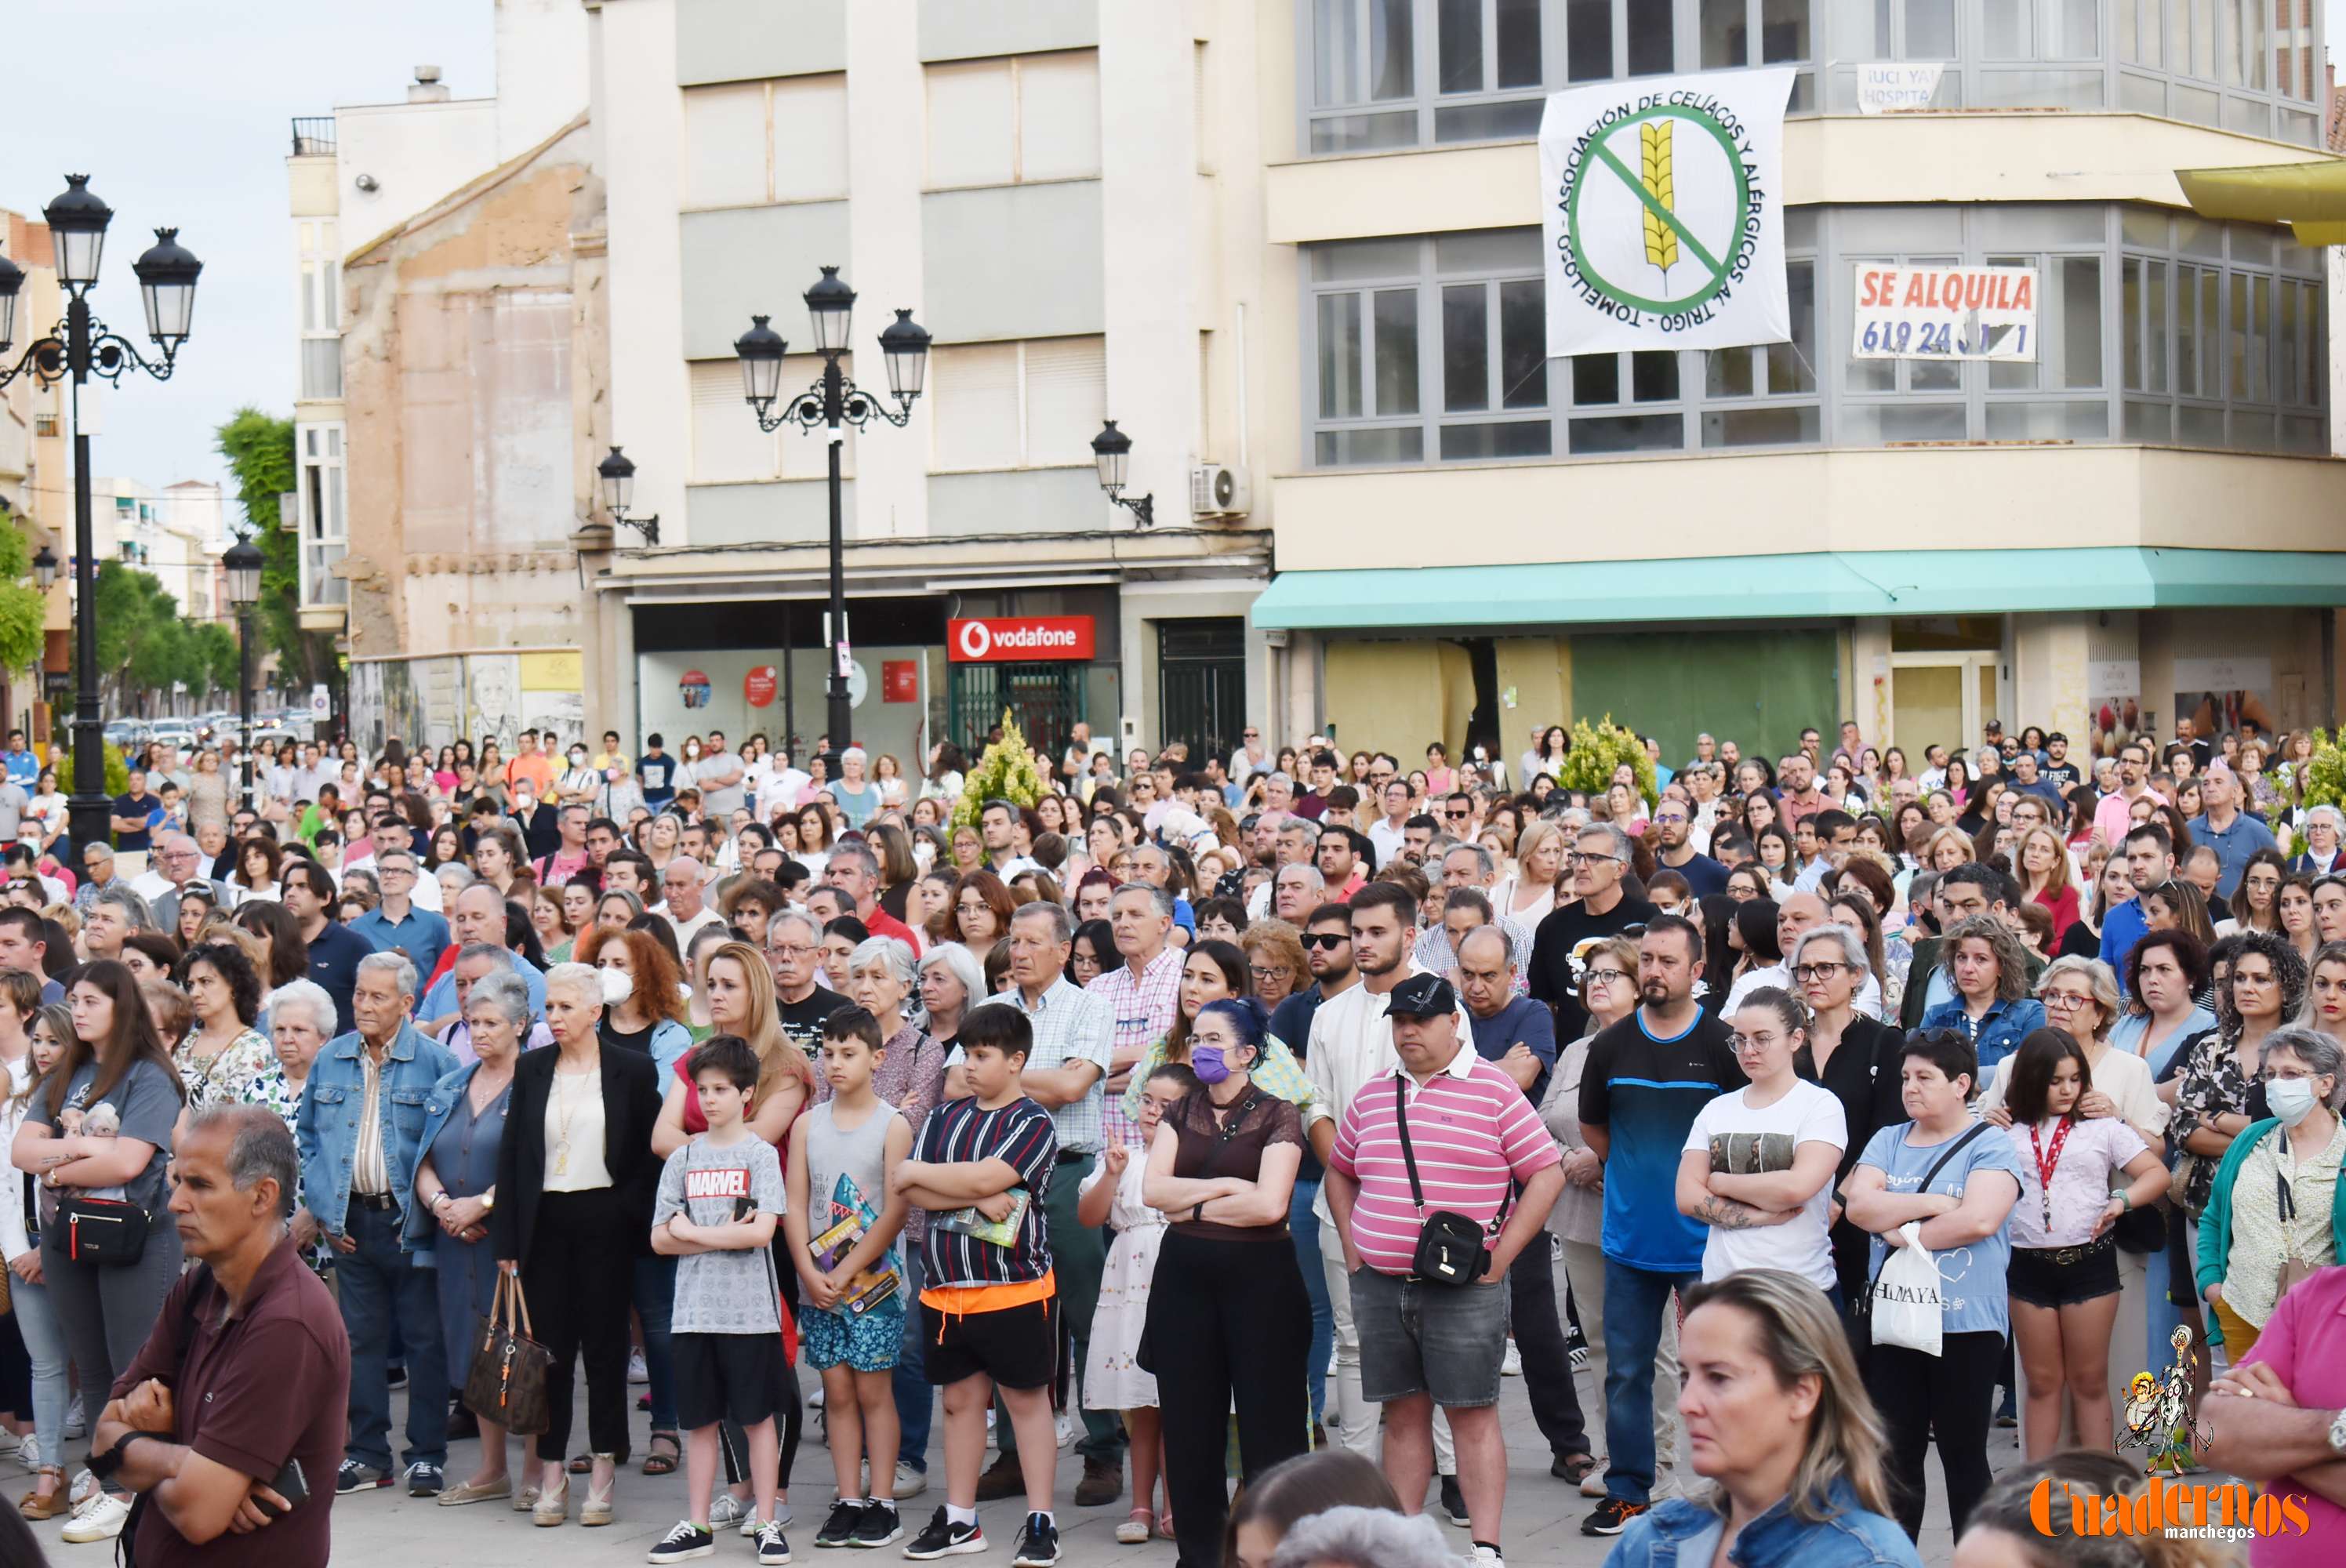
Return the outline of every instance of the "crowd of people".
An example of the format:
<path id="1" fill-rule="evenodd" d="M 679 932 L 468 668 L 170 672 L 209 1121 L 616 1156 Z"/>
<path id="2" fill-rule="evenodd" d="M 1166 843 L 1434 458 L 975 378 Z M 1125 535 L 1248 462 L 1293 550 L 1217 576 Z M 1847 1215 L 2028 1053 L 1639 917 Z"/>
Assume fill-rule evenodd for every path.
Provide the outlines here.
<path id="1" fill-rule="evenodd" d="M 36 1477 L 17 1512 L 85 1543 L 119 1535 L 141 1491 L 138 1464 L 70 1465 L 84 1430 L 117 1423 L 199 1293 L 179 1152 L 244 1126 L 286 1134 L 282 1247 L 332 1298 L 347 1341 L 346 1429 L 301 1502 L 249 1451 L 256 1531 L 383 1487 L 452 1506 L 502 1503 L 542 1527 L 611 1524 L 618 1467 L 684 1476 L 681 1516 L 648 1560 L 695 1560 L 736 1530 L 763 1563 L 789 1561 L 790 1488 L 815 1376 L 836 1488 L 813 1542 L 928 1558 L 988 1550 L 978 1504 L 1019 1498 L 1018 1568 L 1059 1560 L 1059 1508 L 1123 1508 L 1118 1541 L 1172 1540 L 1181 1563 L 1418 1563 L 1459 1556 L 1421 1513 L 1461 1529 L 1471 1562 L 1501 1562 L 1508 1467 L 1499 1391 L 1519 1375 L 1555 1480 L 1581 1492 L 1625 1567 L 1699 1550 L 1758 1564 L 1840 1541 L 1850 1561 L 1916 1563 L 1933 1445 L 1955 1533 L 2012 1531 L 1986 1451 L 2001 1421 L 2041 1473 L 2091 1477 L 2073 1450 L 2110 1451 L 2133 1378 L 2178 1356 L 2228 1464 L 2346 1527 L 2304 1431 L 2225 1423 L 2270 1386 L 2329 1387 L 2309 1292 L 2338 1293 L 2346 1218 L 2346 819 L 2304 799 L 2310 738 L 2192 733 L 2088 759 L 2035 728 L 1922 757 L 1810 729 L 1773 759 L 1704 735 L 1683 762 L 1623 760 L 1600 789 L 1566 788 L 1570 737 L 1551 726 L 1512 764 L 1428 747 L 1423 769 L 1327 744 L 1116 756 L 1076 728 L 1034 800 L 969 798 L 970 760 L 941 745 L 918 776 L 855 747 L 798 769 L 762 737 L 519 738 L 420 751 L 263 746 L 243 797 L 234 746 L 133 757 L 107 841 L 71 844 L 53 779 L 12 735 L 0 911 L 0 1058 L 9 1065 L 0 1441 Z M 483 1328 L 511 1315 L 547 1353 L 543 1420 L 502 1421 L 469 1397 Z M 1876 1340 L 1879 1278 L 1909 1248 L 1937 1269 L 1935 1351 Z M 209 1514 L 167 1505 L 139 1528 L 194 1540 Z M 1063 1433 L 1083 1460 L 1071 1498 L 1054 1496 Z M 276 1167 L 239 1154 L 224 1180 L 244 1193 Z"/>

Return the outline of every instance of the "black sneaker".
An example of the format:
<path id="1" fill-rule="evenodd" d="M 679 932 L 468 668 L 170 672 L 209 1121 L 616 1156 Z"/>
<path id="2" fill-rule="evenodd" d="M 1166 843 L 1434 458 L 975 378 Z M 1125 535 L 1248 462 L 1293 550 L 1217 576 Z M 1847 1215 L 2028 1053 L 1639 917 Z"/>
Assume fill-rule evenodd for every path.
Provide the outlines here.
<path id="1" fill-rule="evenodd" d="M 756 1559 L 761 1568 L 782 1568 L 791 1563 L 791 1553 L 781 1524 L 777 1522 L 765 1522 L 759 1524 L 755 1533 Z"/>
<path id="2" fill-rule="evenodd" d="M 875 1500 L 864 1507 L 850 1545 L 858 1548 L 875 1548 L 895 1542 L 903 1536 L 903 1529 L 898 1510 L 891 1503 Z"/>
<path id="3" fill-rule="evenodd" d="M 336 1491 L 339 1495 L 389 1486 L 393 1482 L 390 1471 L 345 1457 L 337 1471 Z"/>
<path id="4" fill-rule="evenodd" d="M 667 1563 L 708 1557 L 715 1553 L 713 1531 L 684 1519 L 646 1553 L 646 1562 L 654 1564 Z"/>
<path id="5" fill-rule="evenodd" d="M 980 1523 L 957 1524 L 950 1522 L 945 1507 L 940 1505 L 934 1510 L 931 1522 L 903 1551 L 903 1555 L 909 1560 L 924 1561 L 949 1555 L 977 1553 L 988 1549 Z"/>
<path id="6" fill-rule="evenodd" d="M 814 1538 L 814 1544 L 819 1548 L 837 1548 L 851 1545 L 866 1508 L 865 1504 L 842 1501 L 834 1504 L 828 1518 Z"/>
<path id="7" fill-rule="evenodd" d="M 442 1467 L 424 1461 L 414 1461 L 408 1466 L 404 1474 L 409 1495 L 416 1497 L 436 1497 L 444 1488 L 444 1474 Z"/>
<path id="8" fill-rule="evenodd" d="M 1601 1501 L 1596 1510 L 1582 1522 L 1582 1533 L 1594 1536 L 1614 1536 L 1622 1533 L 1629 1521 L 1648 1511 L 1651 1505 L 1647 1502 L 1632 1502 L 1609 1495 Z"/>
<path id="9" fill-rule="evenodd" d="M 1457 1477 L 1454 1475 L 1443 1475 L 1440 1477 L 1441 1486 L 1440 1493 L 1442 1511 L 1453 1526 L 1463 1529 L 1469 1528 L 1471 1523 L 1470 1513 Z"/>
<path id="10" fill-rule="evenodd" d="M 1013 1568 L 1052 1568 L 1059 1560 L 1059 1533 L 1055 1524 L 1038 1514 L 1030 1513 L 1022 1530 L 1013 1559 Z"/>
<path id="11" fill-rule="evenodd" d="M 403 1365 L 394 1365 L 388 1368 L 386 1373 L 387 1389 L 394 1390 L 405 1388 L 409 1380 L 406 1368 Z"/>

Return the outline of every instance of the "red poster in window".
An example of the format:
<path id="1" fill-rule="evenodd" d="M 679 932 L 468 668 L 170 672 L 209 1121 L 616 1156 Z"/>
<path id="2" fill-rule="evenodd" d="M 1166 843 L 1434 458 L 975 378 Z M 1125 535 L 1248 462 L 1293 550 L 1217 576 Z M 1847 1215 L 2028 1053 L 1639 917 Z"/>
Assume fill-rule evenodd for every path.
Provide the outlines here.
<path id="1" fill-rule="evenodd" d="M 882 660 L 882 697 L 885 703 L 911 703 L 918 701 L 919 680 L 917 660 Z"/>
<path id="2" fill-rule="evenodd" d="M 772 665 L 750 668 L 744 677 L 744 695 L 749 705 L 754 708 L 764 708 L 772 703 L 777 694 L 777 672 Z"/>

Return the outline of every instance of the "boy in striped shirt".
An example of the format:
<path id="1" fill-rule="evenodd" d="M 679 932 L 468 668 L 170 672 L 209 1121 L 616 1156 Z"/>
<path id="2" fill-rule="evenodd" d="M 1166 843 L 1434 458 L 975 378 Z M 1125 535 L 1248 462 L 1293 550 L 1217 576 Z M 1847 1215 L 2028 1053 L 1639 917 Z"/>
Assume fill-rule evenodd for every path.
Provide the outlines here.
<path id="1" fill-rule="evenodd" d="M 1433 1410 L 1439 1403 L 1452 1424 L 1477 1564 L 1497 1563 L 1507 1457 L 1496 1410 L 1507 1325 L 1506 1270 L 1527 1244 L 1545 1245 L 1542 1227 L 1563 1186 L 1560 1153 L 1515 1080 L 1479 1054 L 1456 1023 L 1456 994 L 1441 976 L 1419 972 L 1392 989 L 1388 1010 L 1398 1066 L 1367 1080 L 1342 1113 L 1323 1186 L 1341 1237 L 1360 1341 L 1363 1393 L 1384 1407 L 1383 1469 L 1397 1493 L 1423 1498 L 1433 1475 Z M 1488 1263 L 1482 1278 L 1463 1286 L 1425 1280 L 1413 1273 L 1413 1254 L 1428 1212 L 1439 1209 L 1464 1216 L 1483 1226 Z M 1408 1169 L 1413 1161 L 1424 1202 L 1416 1202 Z M 1404 1156 L 1401 1120 L 1405 1095 L 1409 1149 Z"/>
<path id="2" fill-rule="evenodd" d="M 947 1501 L 903 1554 L 917 1561 L 986 1550 L 974 1508 L 985 1442 L 985 1416 L 997 1385 L 1017 1433 L 1030 1510 L 1013 1560 L 1015 1568 L 1048 1568 L 1059 1559 L 1050 1487 L 1057 1450 L 1050 1399 L 1059 1339 L 1058 1306 L 1045 1207 L 1058 1149 L 1051 1114 L 1023 1093 L 1020 1076 L 1034 1045 L 1027 1014 L 1012 1006 L 983 1005 L 969 1010 L 958 1038 L 972 1096 L 947 1100 L 930 1113 L 907 1159 L 892 1167 L 889 1186 L 914 1205 L 938 1215 L 924 1230 L 922 1302 L 925 1377 L 944 1390 Z M 986 1239 L 951 1214 L 974 1209 L 980 1224 L 1018 1218 L 1005 1243 Z"/>

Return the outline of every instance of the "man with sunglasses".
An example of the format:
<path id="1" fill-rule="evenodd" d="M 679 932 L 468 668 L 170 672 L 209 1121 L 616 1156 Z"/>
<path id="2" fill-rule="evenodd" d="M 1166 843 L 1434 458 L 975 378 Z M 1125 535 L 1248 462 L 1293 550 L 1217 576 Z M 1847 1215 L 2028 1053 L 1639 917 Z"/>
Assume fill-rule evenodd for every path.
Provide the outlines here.
<path id="1" fill-rule="evenodd" d="M 1535 929 L 1529 962 L 1531 995 L 1555 1010 L 1557 1040 L 1576 1040 L 1587 1031 L 1587 1013 L 1580 1000 L 1572 956 L 1592 939 L 1617 934 L 1633 926 L 1642 927 L 1659 911 L 1649 901 L 1628 896 L 1621 883 L 1631 857 L 1631 843 L 1626 831 L 1612 823 L 1591 823 L 1580 830 L 1566 858 L 1575 901 L 1545 916 Z"/>
<path id="2" fill-rule="evenodd" d="M 1299 1057 L 1307 1054 L 1312 1022 L 1323 1003 L 1353 988 L 1361 978 L 1352 960 L 1352 910 L 1341 901 L 1321 903 L 1303 918 L 1301 942 L 1312 983 L 1290 994 L 1272 1013 L 1268 1029 L 1278 1039 L 1295 1042 Z M 1326 1372 L 1334 1344 L 1333 1315 L 1321 1251 L 1318 1205 L 1325 1168 L 1307 1142 L 1290 1202 L 1290 1228 L 1313 1312 L 1312 1345 L 1305 1373 L 1313 1420 L 1321 1420 L 1325 1412 Z"/>
<path id="3" fill-rule="evenodd" d="M 1464 840 L 1472 840 L 1479 831 L 1481 826 L 1474 796 L 1465 789 L 1452 791 L 1443 800 L 1442 809 L 1443 830 L 1451 837 Z"/>

